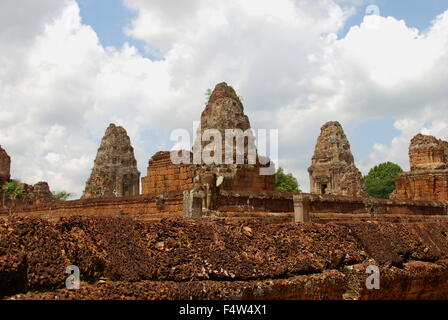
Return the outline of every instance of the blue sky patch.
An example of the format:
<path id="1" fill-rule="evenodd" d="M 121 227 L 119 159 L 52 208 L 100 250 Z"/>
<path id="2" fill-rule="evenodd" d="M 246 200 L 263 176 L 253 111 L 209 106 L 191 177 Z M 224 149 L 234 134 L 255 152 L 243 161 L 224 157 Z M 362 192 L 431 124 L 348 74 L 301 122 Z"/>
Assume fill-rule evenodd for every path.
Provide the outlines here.
<path id="1" fill-rule="evenodd" d="M 94 29 L 98 36 L 101 44 L 105 47 L 112 46 L 118 49 L 122 48 L 126 42 L 137 48 L 142 55 L 152 60 L 157 60 L 160 58 L 149 51 L 149 46 L 142 41 L 126 35 L 124 32 L 125 27 L 130 26 L 132 21 L 137 15 L 138 13 L 126 7 L 122 2 L 122 0 L 77 0 L 80 8 L 80 13 L 83 24 L 89 25 Z"/>
<path id="2" fill-rule="evenodd" d="M 392 16 L 400 20 L 405 20 L 408 27 L 413 27 L 423 31 L 427 30 L 431 25 L 434 19 L 448 9 L 448 1 L 444 0 L 408 0 L 404 1 L 388 0 L 373 0 L 369 1 L 365 1 L 357 7 L 357 13 L 349 19 L 343 29 L 339 33 L 339 38 L 344 38 L 352 26 L 360 25 L 367 13 L 366 12 L 367 7 L 372 4 L 378 6 L 380 11 L 380 15 L 385 17 Z"/>

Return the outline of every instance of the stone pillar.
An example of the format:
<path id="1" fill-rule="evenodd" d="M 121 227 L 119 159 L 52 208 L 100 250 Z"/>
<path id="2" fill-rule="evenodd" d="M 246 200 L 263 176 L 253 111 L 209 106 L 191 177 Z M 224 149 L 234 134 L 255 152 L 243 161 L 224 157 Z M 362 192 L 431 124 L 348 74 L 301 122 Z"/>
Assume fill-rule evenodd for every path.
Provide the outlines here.
<path id="1" fill-rule="evenodd" d="M 294 222 L 309 222 L 310 220 L 309 214 L 310 208 L 309 197 L 305 195 L 301 194 L 297 195 L 293 195 L 294 206 Z"/>
<path id="2" fill-rule="evenodd" d="M 183 214 L 185 218 L 191 218 L 202 217 L 202 207 L 203 199 L 205 196 L 204 192 L 202 190 L 198 191 L 199 190 L 191 189 L 193 190 L 188 190 L 184 191 L 183 196 Z"/>

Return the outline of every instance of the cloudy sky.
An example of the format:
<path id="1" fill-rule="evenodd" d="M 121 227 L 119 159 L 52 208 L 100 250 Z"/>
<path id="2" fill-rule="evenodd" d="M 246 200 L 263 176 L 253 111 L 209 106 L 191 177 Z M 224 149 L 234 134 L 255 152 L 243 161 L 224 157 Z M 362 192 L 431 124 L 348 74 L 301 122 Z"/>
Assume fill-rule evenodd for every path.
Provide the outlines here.
<path id="1" fill-rule="evenodd" d="M 66 190 L 80 196 L 91 169 L 101 137 L 110 122 L 125 126 L 132 140 L 142 176 L 146 175 L 147 161 L 157 150 L 171 150 L 170 132 L 178 127 L 192 130 L 192 122 L 198 120 L 204 107 L 206 89 L 223 80 L 232 85 L 242 98 L 253 128 L 278 128 L 280 136 L 280 165 L 296 175 L 303 189 L 309 190 L 307 170 L 321 125 L 328 120 L 340 120 L 349 138 L 357 164 L 363 173 L 380 162 L 393 161 L 408 169 L 407 148 L 411 137 L 420 132 L 448 139 L 448 2 L 444 0 L 243 0 L 214 1 L 196 0 L 1 0 L 0 8 L 0 143 L 13 158 L 12 175 L 28 183 L 48 181 L 53 191 Z"/>

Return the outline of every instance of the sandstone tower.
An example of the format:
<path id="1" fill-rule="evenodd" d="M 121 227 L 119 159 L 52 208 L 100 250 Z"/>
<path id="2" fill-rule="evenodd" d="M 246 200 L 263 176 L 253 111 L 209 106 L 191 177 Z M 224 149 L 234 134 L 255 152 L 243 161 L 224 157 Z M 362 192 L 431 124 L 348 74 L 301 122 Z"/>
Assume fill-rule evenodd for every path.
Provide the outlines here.
<path id="1" fill-rule="evenodd" d="M 322 126 L 320 135 L 317 142 L 312 160 L 312 164 L 309 169 L 311 193 L 320 194 L 328 194 L 349 196 L 366 197 L 367 194 L 362 175 L 355 165 L 353 156 L 350 149 L 350 145 L 341 125 L 339 122 L 329 122 Z"/>
<path id="2" fill-rule="evenodd" d="M 103 138 L 95 160 L 93 169 L 90 177 L 87 182 L 82 198 L 90 198 L 139 195 L 140 188 L 139 183 L 140 177 L 140 173 L 137 168 L 137 162 L 134 156 L 134 151 L 129 137 L 125 129 L 110 123 Z"/>
<path id="3" fill-rule="evenodd" d="M 260 168 L 269 166 L 269 164 L 261 164 L 255 149 L 253 163 L 249 162 L 248 152 L 250 148 L 255 148 L 252 131 L 246 131 L 247 135 L 244 141 L 244 161 L 239 164 L 225 164 L 225 129 L 239 129 L 244 132 L 250 128 L 249 118 L 244 114 L 244 108 L 234 89 L 223 82 L 216 85 L 201 116 L 201 125 L 192 151 L 202 150 L 208 146 L 211 141 L 201 141 L 202 134 L 208 129 L 215 129 L 222 135 L 221 161 L 205 164 L 202 158 L 197 161 L 191 152 L 187 152 L 192 164 L 173 164 L 170 159 L 170 151 L 159 152 L 150 159 L 148 167 L 147 176 L 142 179 L 142 188 L 143 194 L 162 194 L 170 191 L 195 189 L 203 187 L 211 192 L 215 192 L 215 187 L 227 191 L 252 191 L 275 190 L 275 175 L 260 175 Z M 234 161 L 236 157 L 236 144 L 232 142 Z"/>
<path id="4" fill-rule="evenodd" d="M 255 142 L 248 117 L 244 113 L 244 108 L 238 96 L 232 87 L 223 82 L 216 85 L 204 110 L 201 115 L 200 127 L 193 151 L 200 146 L 202 150 L 207 147 L 209 141 L 201 141 L 201 138 L 207 130 L 217 130 L 221 134 L 222 140 L 221 156 L 222 154 L 221 164 L 225 163 L 225 156 L 226 144 L 225 135 L 227 129 L 233 130 L 237 129 L 248 134 L 244 142 L 244 163 L 248 163 L 248 155 L 249 147 L 253 148 L 253 154 L 256 154 L 255 147 Z M 234 164 L 236 161 L 236 145 L 234 139 L 229 146 L 229 150 L 233 151 Z"/>
<path id="5" fill-rule="evenodd" d="M 259 170 L 263 167 L 268 167 L 269 163 L 260 163 L 261 157 L 258 156 L 255 144 L 255 138 L 252 131 L 248 116 L 244 114 L 244 108 L 239 97 L 233 88 L 223 82 L 216 85 L 201 116 L 200 132 L 193 148 L 193 154 L 200 143 L 202 149 L 206 148 L 209 142 L 201 140 L 202 135 L 208 130 L 213 129 L 219 131 L 222 137 L 221 159 L 221 163 L 214 163 L 203 169 L 209 175 L 213 175 L 215 179 L 222 181 L 220 185 L 221 190 L 236 191 L 252 191 L 275 190 L 275 175 L 261 175 Z M 237 162 L 237 139 L 229 140 L 225 140 L 226 130 L 239 130 L 245 134 L 243 144 L 244 151 L 241 156 L 244 158 Z M 225 153 L 230 150 L 233 154 L 232 164 L 225 164 Z M 269 160 L 266 157 L 262 160 Z M 199 178 L 205 175 L 201 174 Z"/>
<path id="6" fill-rule="evenodd" d="M 409 149 L 410 172 L 401 173 L 396 180 L 396 190 L 393 198 L 401 200 L 416 200 L 439 201 L 448 201 L 448 142 L 436 138 L 432 136 L 417 134 L 411 141 Z"/>

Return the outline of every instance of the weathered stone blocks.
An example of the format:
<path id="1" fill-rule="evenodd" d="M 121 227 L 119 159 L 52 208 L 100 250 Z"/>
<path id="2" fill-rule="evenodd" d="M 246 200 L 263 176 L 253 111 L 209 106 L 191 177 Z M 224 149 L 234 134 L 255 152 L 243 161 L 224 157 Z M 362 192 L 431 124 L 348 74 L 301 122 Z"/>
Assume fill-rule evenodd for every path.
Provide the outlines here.
<path id="1" fill-rule="evenodd" d="M 124 128 L 110 124 L 103 138 L 95 160 L 93 169 L 90 177 L 87 182 L 82 199 L 90 198 L 139 195 L 140 191 L 140 173 L 137 168 L 137 162 L 134 156 L 134 151 L 129 136 Z"/>
<path id="2" fill-rule="evenodd" d="M 394 194 L 395 198 L 401 200 L 416 200 L 439 201 L 448 201 L 448 142 L 436 138 L 432 136 L 419 134 L 411 140 L 409 151 L 409 158 L 411 171 L 400 174 L 396 180 L 396 190 Z"/>
<path id="3" fill-rule="evenodd" d="M 312 160 L 312 164 L 309 169 L 311 193 L 322 194 L 329 194 L 351 196 L 368 197 L 362 175 L 355 165 L 353 156 L 350 150 L 350 145 L 341 125 L 339 122 L 329 122 L 322 126 L 320 135 L 317 142 Z"/>
<path id="4" fill-rule="evenodd" d="M 261 164 L 255 149 L 255 163 L 249 163 L 249 150 L 254 147 L 254 142 L 248 117 L 244 113 L 244 108 L 234 89 L 225 83 L 221 83 L 216 86 L 211 95 L 207 105 L 201 116 L 201 124 L 197 139 L 193 148 L 193 152 L 186 151 L 190 162 L 186 164 L 175 164 L 171 162 L 170 152 L 164 151 L 156 153 L 149 161 L 147 176 L 142 179 L 142 190 L 143 194 L 157 193 L 161 194 L 165 192 L 179 190 L 189 190 L 193 188 L 204 189 L 204 193 L 217 191 L 215 189 L 234 191 L 250 191 L 275 190 L 275 175 L 260 175 L 260 169 L 270 164 Z M 206 130 L 218 130 L 222 137 L 222 157 L 219 163 L 206 164 L 201 157 L 199 162 L 194 155 L 202 155 L 202 150 L 210 143 L 201 139 Z M 225 164 L 225 148 L 232 148 L 235 161 L 236 157 L 236 144 L 235 139 L 230 147 L 224 139 L 227 129 L 236 129 L 249 132 L 244 142 L 244 163 Z M 208 201 L 205 201 L 210 208 L 214 206 Z M 214 198 L 209 193 L 208 198 Z"/>

